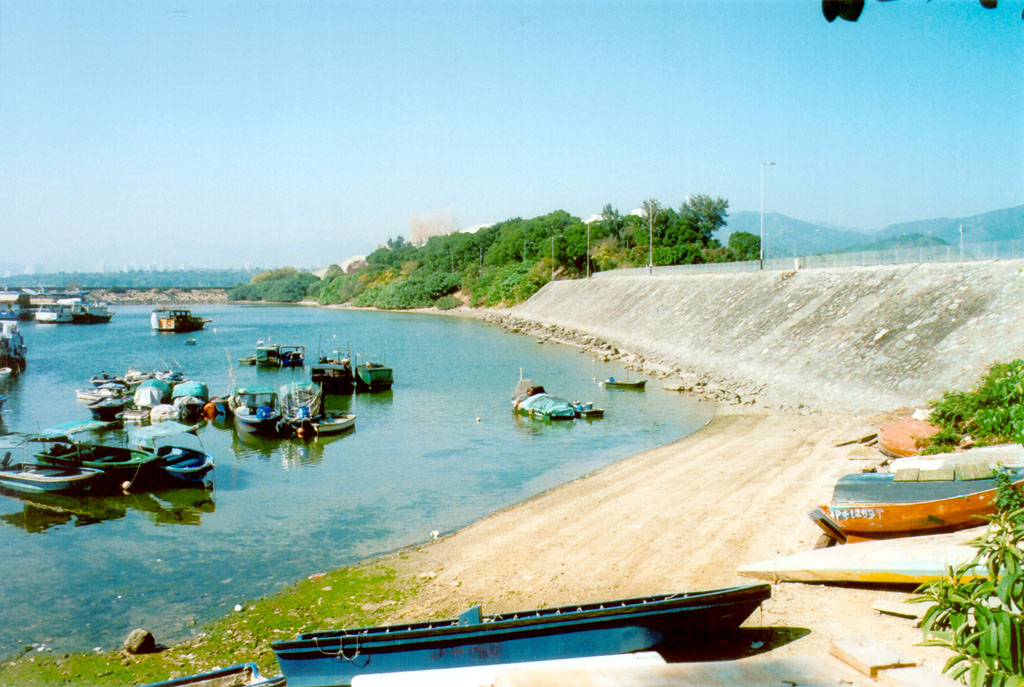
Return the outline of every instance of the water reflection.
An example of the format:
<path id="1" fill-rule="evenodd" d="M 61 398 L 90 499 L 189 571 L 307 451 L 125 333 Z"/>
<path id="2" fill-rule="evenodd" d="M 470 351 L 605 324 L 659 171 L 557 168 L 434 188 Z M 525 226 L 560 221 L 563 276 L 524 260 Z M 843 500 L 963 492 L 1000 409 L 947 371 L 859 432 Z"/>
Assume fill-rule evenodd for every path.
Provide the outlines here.
<path id="1" fill-rule="evenodd" d="M 203 514 L 214 513 L 216 505 L 211 492 L 197 489 L 177 489 L 154 492 L 132 493 L 113 496 L 99 496 L 51 494 L 26 494 L 0 489 L 0 494 L 20 501 L 24 504 L 22 511 L 0 514 L 0 521 L 31 533 L 43 533 L 64 525 L 79 527 L 123 518 L 132 510 L 144 512 L 154 525 L 200 525 Z"/>

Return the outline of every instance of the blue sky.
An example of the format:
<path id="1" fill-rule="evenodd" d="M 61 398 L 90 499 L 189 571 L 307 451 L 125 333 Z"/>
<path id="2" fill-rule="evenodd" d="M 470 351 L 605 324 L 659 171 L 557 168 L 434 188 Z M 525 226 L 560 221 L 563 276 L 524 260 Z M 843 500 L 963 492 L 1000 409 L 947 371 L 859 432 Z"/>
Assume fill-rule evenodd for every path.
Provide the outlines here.
<path id="1" fill-rule="evenodd" d="M 112 261 L 154 262 L 179 247 L 200 246 L 193 262 L 232 261 L 210 247 L 328 241 L 333 252 L 366 253 L 388 237 L 407 234 L 411 215 L 448 209 L 463 226 L 564 209 L 585 218 L 609 203 L 626 213 L 651 196 L 676 207 L 691 193 L 726 197 L 733 212 L 760 208 L 760 162 L 776 161 L 766 172 L 767 211 L 871 231 L 901 221 L 969 215 L 1024 203 L 1024 2 L 1005 0 L 988 12 L 974 0 L 869 0 L 858 23 L 824 21 L 817 0 L 718 2 L 193 2 L 0 1 L 0 218 L 5 244 L 0 262 L 44 263 L 105 255 Z"/>

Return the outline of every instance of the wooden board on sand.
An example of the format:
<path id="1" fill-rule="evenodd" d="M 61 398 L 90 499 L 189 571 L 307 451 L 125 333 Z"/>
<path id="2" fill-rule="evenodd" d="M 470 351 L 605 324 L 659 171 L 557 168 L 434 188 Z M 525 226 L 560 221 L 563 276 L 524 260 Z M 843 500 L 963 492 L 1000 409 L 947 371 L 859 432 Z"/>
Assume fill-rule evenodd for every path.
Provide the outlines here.
<path id="1" fill-rule="evenodd" d="M 736 570 L 740 575 L 775 581 L 820 582 L 897 583 L 917 584 L 944 576 L 949 566 L 955 567 L 973 559 L 978 550 L 967 544 L 985 531 L 979 527 L 952 533 L 846 544 L 783 556 L 741 566 Z"/>

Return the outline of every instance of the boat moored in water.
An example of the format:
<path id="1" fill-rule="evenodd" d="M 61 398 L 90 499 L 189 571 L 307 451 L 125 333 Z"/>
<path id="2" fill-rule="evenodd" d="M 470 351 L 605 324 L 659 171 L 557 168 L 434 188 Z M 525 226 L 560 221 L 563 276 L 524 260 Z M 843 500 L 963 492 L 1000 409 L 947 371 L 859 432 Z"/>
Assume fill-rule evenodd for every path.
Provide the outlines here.
<path id="1" fill-rule="evenodd" d="M 577 418 L 577 409 L 565 399 L 553 396 L 547 393 L 542 385 L 536 385 L 530 380 L 521 378 L 513 392 L 512 405 L 514 413 L 532 418 L 548 420 L 570 420 Z"/>
<path id="2" fill-rule="evenodd" d="M 607 389 L 645 390 L 647 380 L 617 380 L 613 377 L 609 377 L 604 382 L 600 383 Z"/>
<path id="3" fill-rule="evenodd" d="M 364 392 L 372 393 L 390 390 L 393 385 L 393 369 L 374 362 L 365 362 L 356 366 L 354 372 L 355 391 L 359 393 Z"/>
<path id="4" fill-rule="evenodd" d="M 0 321 L 0 368 L 10 368 L 13 373 L 17 374 L 24 371 L 26 364 L 27 347 L 22 336 L 17 321 Z"/>
<path id="5" fill-rule="evenodd" d="M 189 309 L 181 308 L 162 307 L 154 309 L 150 319 L 152 329 L 164 332 L 189 332 L 201 330 L 211 319 L 195 316 Z"/>
<path id="6" fill-rule="evenodd" d="M 278 424 L 281 420 L 281 414 L 277 407 L 277 394 L 271 386 L 255 386 L 237 387 L 233 390 L 229 403 L 234 415 L 236 427 L 242 431 L 270 436 L 278 436 Z"/>
<path id="7" fill-rule="evenodd" d="M 640 651 L 674 649 L 712 642 L 733 631 L 772 594 L 767 583 L 720 589 L 617 600 L 483 616 L 478 605 L 454 619 L 412 624 L 301 633 L 295 640 L 275 641 L 271 645 L 289 687 L 322 687 L 328 685 L 350 685 L 354 677 L 362 674 L 437 669 L 618 654 Z"/>

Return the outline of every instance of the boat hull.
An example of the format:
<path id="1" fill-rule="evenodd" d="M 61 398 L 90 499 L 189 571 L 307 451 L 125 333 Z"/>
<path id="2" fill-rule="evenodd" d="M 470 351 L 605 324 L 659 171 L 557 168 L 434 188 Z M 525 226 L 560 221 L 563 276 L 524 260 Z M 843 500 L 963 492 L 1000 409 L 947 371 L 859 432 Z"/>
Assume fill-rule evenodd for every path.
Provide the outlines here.
<path id="1" fill-rule="evenodd" d="M 606 380 L 604 383 L 605 388 L 610 389 L 641 390 L 645 390 L 647 380 L 627 381 L 614 381 Z"/>
<path id="2" fill-rule="evenodd" d="M 350 430 L 355 427 L 356 415 L 329 415 L 323 419 L 313 422 L 314 429 L 317 435 L 324 436 L 339 434 Z"/>
<path id="3" fill-rule="evenodd" d="M 717 633 L 735 630 L 770 594 L 770 586 L 761 584 L 720 590 L 547 609 L 482 618 L 469 612 L 456 620 L 411 625 L 301 634 L 297 639 L 271 644 L 289 687 L 324 687 L 349 684 L 359 674 L 437 669 L 592 656 L 688 646 L 699 640 L 711 640 Z"/>
<path id="4" fill-rule="evenodd" d="M 274 411 L 268 415 L 261 417 L 255 414 L 246 412 L 239 413 L 236 409 L 234 416 L 236 426 L 240 431 L 267 436 L 276 436 L 279 432 L 278 424 L 283 419 L 279 411 Z"/>
<path id="5" fill-rule="evenodd" d="M 996 479 L 921 481 L 896 481 L 896 475 L 889 473 L 867 473 L 842 477 L 837 484 L 831 505 L 819 507 L 827 519 L 811 517 L 832 537 L 831 529 L 838 527 L 850 542 L 950 532 L 983 524 L 982 517 L 995 513 Z M 1024 485 L 1024 469 L 1011 470 L 1014 485 Z"/>
<path id="6" fill-rule="evenodd" d="M 185 676 L 143 686 L 144 687 L 284 687 L 286 679 L 282 676 L 274 677 L 263 677 L 254 663 L 244 663 L 194 675 Z"/>
<path id="7" fill-rule="evenodd" d="M 355 388 L 356 393 L 371 393 L 390 390 L 393 385 L 393 369 L 372 364 L 364 364 L 357 366 L 354 376 Z"/>
<path id="8" fill-rule="evenodd" d="M 103 474 L 101 470 L 88 468 L 60 467 L 41 465 L 34 466 L 17 464 L 0 471 L 0 487 L 23 493 L 79 493 L 88 489 Z"/>

